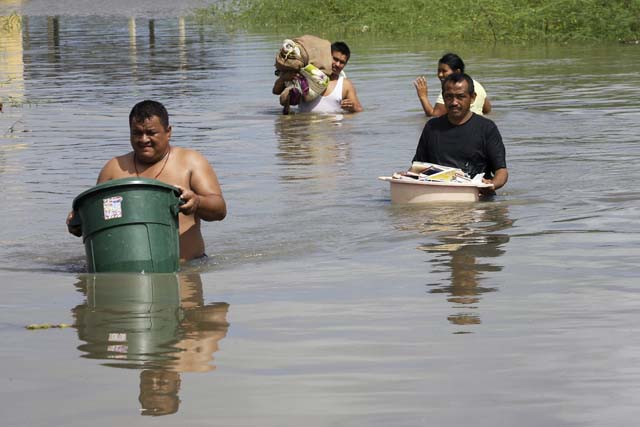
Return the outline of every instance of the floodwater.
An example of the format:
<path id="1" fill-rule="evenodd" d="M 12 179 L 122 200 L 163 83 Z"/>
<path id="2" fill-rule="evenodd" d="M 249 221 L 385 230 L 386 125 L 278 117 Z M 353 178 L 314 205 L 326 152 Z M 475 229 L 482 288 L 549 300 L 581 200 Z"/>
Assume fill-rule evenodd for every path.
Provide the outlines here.
<path id="1" fill-rule="evenodd" d="M 205 2 L 54 2 L 0 1 L 0 98 L 0 182 L 4 199 L 0 235 L 0 353 L 1 409 L 4 426 L 77 426 L 146 425 L 155 414 L 154 425 L 308 426 L 618 426 L 635 422 L 640 404 L 640 221 L 640 168 L 640 48 L 636 46 L 471 46 L 383 40 L 365 35 L 348 40 L 354 53 L 346 70 L 355 85 L 366 112 L 345 116 L 282 115 L 272 94 L 273 58 L 283 36 L 233 34 L 189 19 L 189 9 Z M 224 222 L 203 225 L 209 259 L 184 266 L 180 275 L 86 275 L 83 243 L 66 232 L 64 221 L 74 197 L 94 184 L 98 171 L 109 158 L 128 151 L 127 113 L 134 103 L 148 97 L 164 102 L 172 117 L 174 145 L 193 147 L 208 156 L 219 176 L 230 212 Z M 493 200 L 470 205 L 391 206 L 388 184 L 376 178 L 408 167 L 424 121 L 411 80 L 424 72 L 435 89 L 436 60 L 447 50 L 458 51 L 489 94 L 507 149 L 510 180 Z M 26 330 L 26 324 L 70 324 L 67 328 Z M 22 27 L 11 26 L 11 11 L 23 16 Z"/>

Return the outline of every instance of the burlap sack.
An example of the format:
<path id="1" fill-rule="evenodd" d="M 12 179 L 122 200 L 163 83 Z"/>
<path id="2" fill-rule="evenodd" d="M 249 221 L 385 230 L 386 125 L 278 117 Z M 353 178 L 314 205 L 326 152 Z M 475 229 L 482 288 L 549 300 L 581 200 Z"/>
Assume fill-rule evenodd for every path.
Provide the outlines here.
<path id="1" fill-rule="evenodd" d="M 312 35 L 305 35 L 289 40 L 285 40 L 283 46 L 276 55 L 275 66 L 277 70 L 286 71 L 298 71 L 307 65 L 312 64 L 329 76 L 331 73 L 332 67 L 331 44 L 329 41 Z"/>

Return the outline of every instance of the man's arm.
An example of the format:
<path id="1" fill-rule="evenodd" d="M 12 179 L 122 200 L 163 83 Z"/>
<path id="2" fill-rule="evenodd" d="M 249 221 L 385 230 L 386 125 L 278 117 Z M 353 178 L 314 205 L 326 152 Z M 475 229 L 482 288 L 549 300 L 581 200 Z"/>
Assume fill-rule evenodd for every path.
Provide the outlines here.
<path id="1" fill-rule="evenodd" d="M 351 81 L 345 78 L 343 82 L 343 90 L 341 106 L 344 110 L 351 112 L 362 112 L 363 108 L 357 96 L 356 90 Z"/>
<path id="2" fill-rule="evenodd" d="M 429 138 L 429 128 L 430 122 L 428 121 L 425 125 L 421 134 L 412 162 L 417 162 L 415 161 L 424 162 L 428 161 L 428 155 L 427 151 Z"/>
<path id="3" fill-rule="evenodd" d="M 491 120 L 483 119 L 488 126 L 485 136 L 485 144 L 486 154 L 489 161 L 490 169 L 494 169 L 493 178 L 491 179 L 483 179 L 484 182 L 491 183 L 494 185 L 493 190 L 497 190 L 505 185 L 508 179 L 508 172 L 506 160 L 506 153 L 503 141 L 500 133 L 496 125 Z"/>
<path id="4" fill-rule="evenodd" d="M 180 212 L 187 215 L 195 214 L 203 220 L 210 221 L 221 220 L 225 218 L 227 212 L 226 207 L 226 203 L 223 197 L 221 188 L 214 170 L 204 156 L 197 152 L 191 150 L 187 153 L 191 172 L 190 182 L 191 190 L 178 186 L 182 191 L 180 198 L 185 202 L 180 208 Z"/>
<path id="5" fill-rule="evenodd" d="M 500 168 L 495 171 L 493 179 L 487 179 L 483 178 L 483 182 L 493 184 L 493 189 L 494 191 L 504 186 L 508 179 L 508 168 Z"/>
<path id="6" fill-rule="evenodd" d="M 446 114 L 446 108 L 443 103 L 436 103 L 435 107 L 431 104 L 428 98 L 428 87 L 426 79 L 424 76 L 420 76 L 414 81 L 414 85 L 420 102 L 424 112 L 427 117 L 438 117 Z"/>
<path id="7" fill-rule="evenodd" d="M 79 223 L 78 218 L 76 218 L 77 212 L 72 210 L 68 215 L 66 221 L 67 228 L 69 233 L 77 237 L 82 237 L 82 232 L 81 226 Z"/>
<path id="8" fill-rule="evenodd" d="M 279 95 L 283 92 L 286 87 L 286 82 L 291 80 L 298 74 L 293 71 L 281 71 L 278 77 L 274 83 L 272 90 L 273 95 Z"/>
<path id="9" fill-rule="evenodd" d="M 279 95 L 284 91 L 285 87 L 285 80 L 282 78 L 278 78 L 275 82 L 271 92 L 275 95 Z"/>

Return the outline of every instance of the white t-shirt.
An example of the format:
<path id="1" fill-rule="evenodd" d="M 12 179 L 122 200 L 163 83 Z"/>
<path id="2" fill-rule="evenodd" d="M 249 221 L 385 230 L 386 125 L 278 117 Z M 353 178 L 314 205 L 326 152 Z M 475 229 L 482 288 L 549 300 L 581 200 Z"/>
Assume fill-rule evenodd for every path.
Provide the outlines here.
<path id="1" fill-rule="evenodd" d="M 342 100 L 343 84 L 344 77 L 340 76 L 332 92 L 326 96 L 322 95 L 309 102 L 300 101 L 298 108 L 298 112 L 330 113 L 340 113 L 343 111 L 341 105 Z"/>

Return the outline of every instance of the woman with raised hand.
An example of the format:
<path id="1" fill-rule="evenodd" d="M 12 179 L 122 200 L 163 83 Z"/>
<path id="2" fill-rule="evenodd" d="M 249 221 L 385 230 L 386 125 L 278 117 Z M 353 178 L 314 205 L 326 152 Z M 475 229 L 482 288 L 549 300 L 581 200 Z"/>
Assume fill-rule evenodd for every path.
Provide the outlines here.
<path id="1" fill-rule="evenodd" d="M 429 117 L 438 117 L 446 114 L 447 110 L 445 106 L 441 90 L 434 107 L 430 102 L 428 98 L 428 88 L 425 76 L 420 76 L 414 82 L 418 97 L 425 113 Z M 447 53 L 439 59 L 438 64 L 437 76 L 442 83 L 448 75 L 455 73 L 464 73 L 465 69 L 465 65 L 461 57 L 453 53 Z M 471 105 L 471 111 L 477 114 L 482 115 L 487 114 L 491 111 L 492 107 L 484 88 L 479 82 L 473 79 L 476 95 L 475 101 Z"/>

